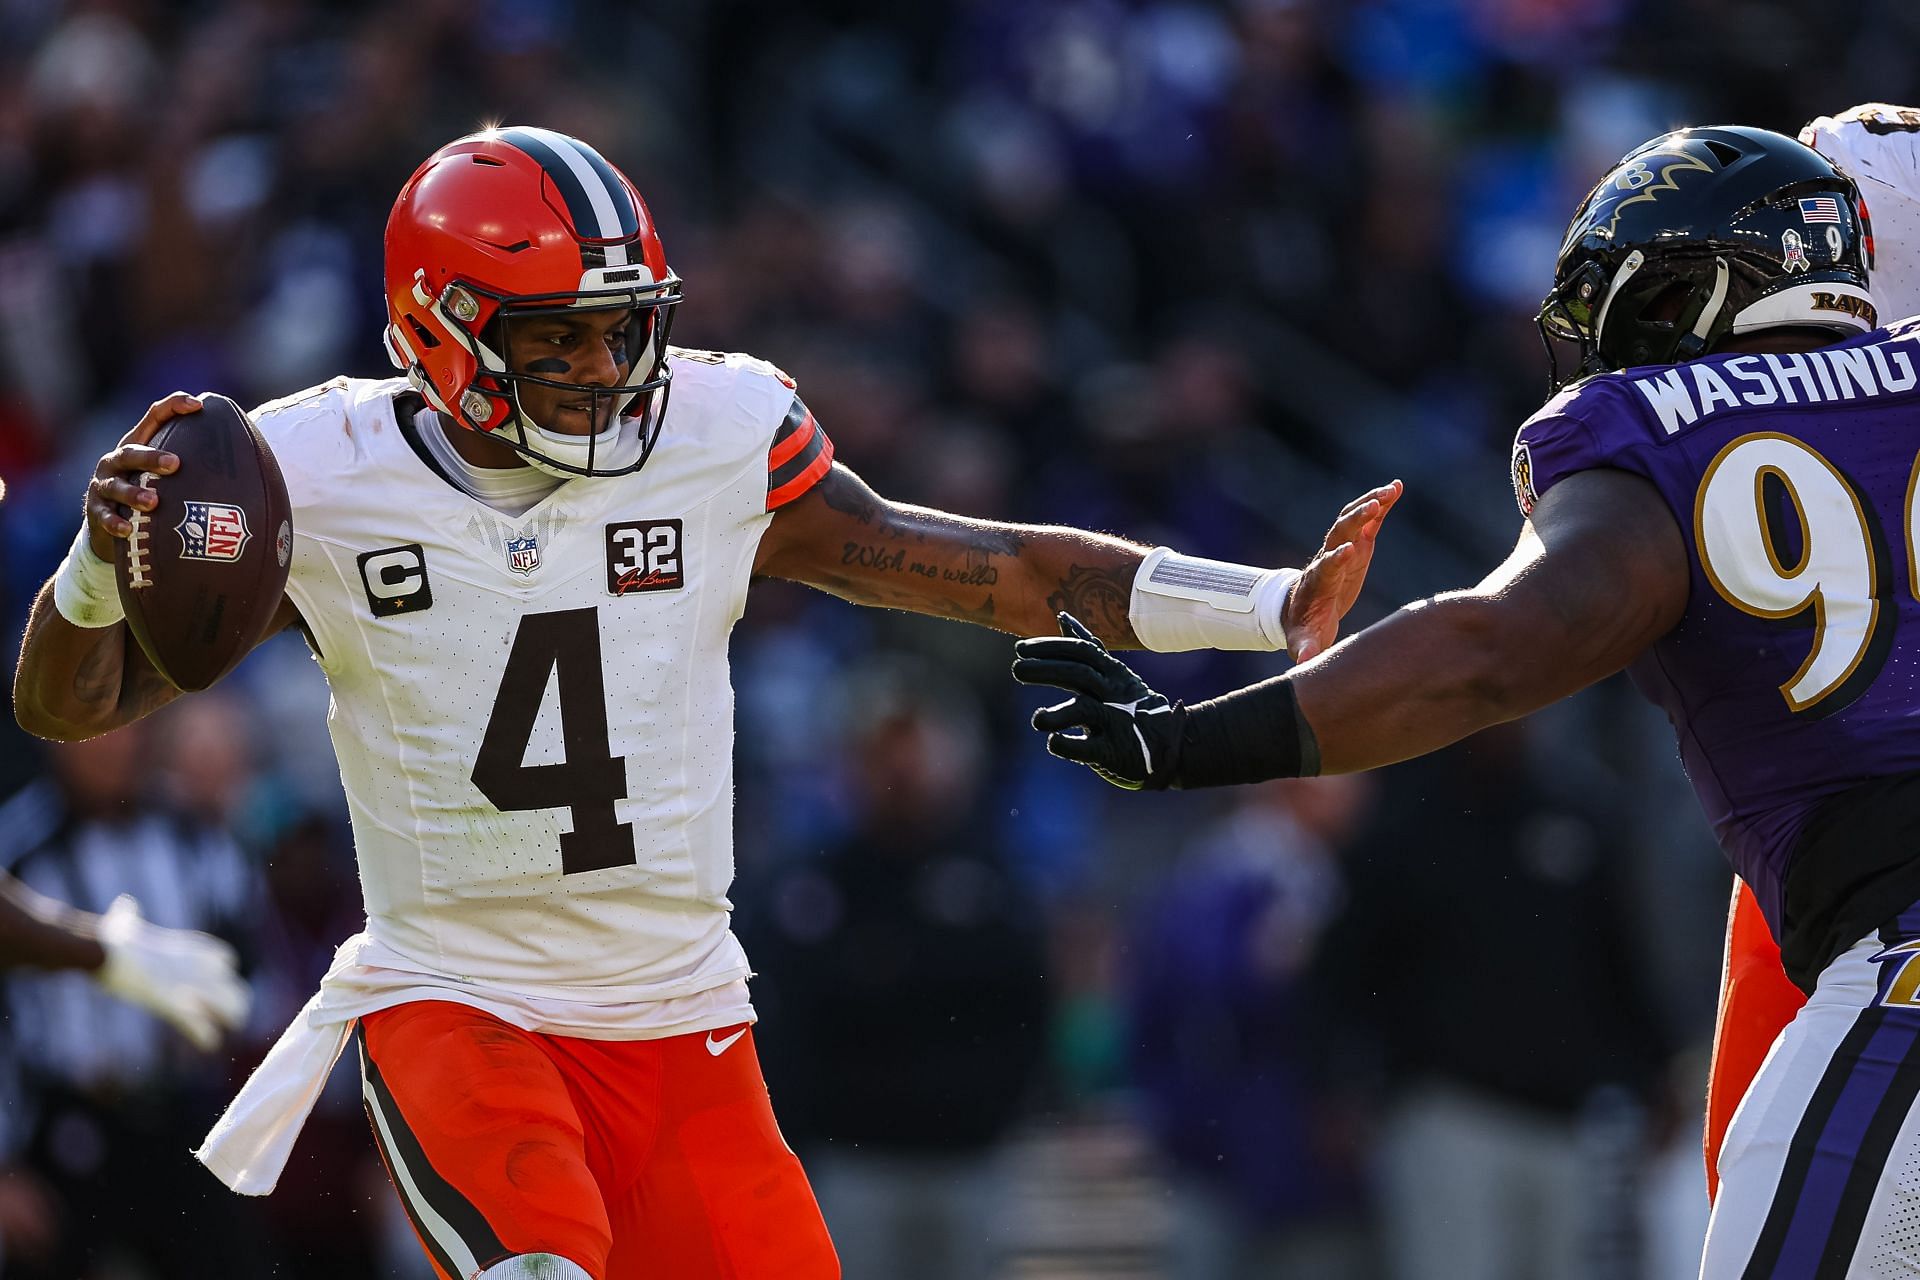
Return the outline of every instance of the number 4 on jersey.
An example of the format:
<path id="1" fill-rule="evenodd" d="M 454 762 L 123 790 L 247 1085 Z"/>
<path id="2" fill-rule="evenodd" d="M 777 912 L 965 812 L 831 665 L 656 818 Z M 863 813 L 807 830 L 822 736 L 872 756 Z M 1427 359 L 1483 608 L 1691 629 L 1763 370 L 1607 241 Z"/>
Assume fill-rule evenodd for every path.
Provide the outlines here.
<path id="1" fill-rule="evenodd" d="M 617 820 L 614 803 L 627 796 L 625 758 L 611 755 L 597 610 L 591 607 L 523 616 L 508 657 L 471 778 L 482 794 L 502 812 L 568 807 L 573 829 L 560 835 L 562 874 L 574 874 L 637 863 L 632 826 Z M 529 766 L 523 762 L 550 676 L 556 683 L 564 749 L 563 761 Z"/>

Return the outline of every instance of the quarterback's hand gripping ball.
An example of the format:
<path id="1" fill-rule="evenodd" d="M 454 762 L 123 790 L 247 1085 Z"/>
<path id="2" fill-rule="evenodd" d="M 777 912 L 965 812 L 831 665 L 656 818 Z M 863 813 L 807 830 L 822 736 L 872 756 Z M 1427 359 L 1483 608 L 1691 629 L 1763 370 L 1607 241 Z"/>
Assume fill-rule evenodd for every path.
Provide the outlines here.
<path id="1" fill-rule="evenodd" d="M 284 481 L 269 448 L 239 404 L 223 395 L 175 396 L 159 403 L 119 448 L 102 460 L 89 499 L 89 522 L 112 538 L 118 593 L 130 628 L 155 668 L 175 686 L 188 692 L 205 689 L 230 671 L 259 641 L 283 600 L 292 552 L 291 506 Z"/>
<path id="2" fill-rule="evenodd" d="M 1086 765 L 1106 781 L 1128 790 L 1163 789 L 1177 783 L 1179 748 L 1186 711 L 1149 687 L 1130 667 L 1112 655 L 1089 629 L 1067 612 L 1058 614 L 1062 637 L 1035 637 L 1017 641 L 1012 675 L 1023 684 L 1058 687 L 1074 695 L 1066 701 L 1040 709 L 1031 717 L 1034 729 L 1046 734 L 1049 753 Z"/>

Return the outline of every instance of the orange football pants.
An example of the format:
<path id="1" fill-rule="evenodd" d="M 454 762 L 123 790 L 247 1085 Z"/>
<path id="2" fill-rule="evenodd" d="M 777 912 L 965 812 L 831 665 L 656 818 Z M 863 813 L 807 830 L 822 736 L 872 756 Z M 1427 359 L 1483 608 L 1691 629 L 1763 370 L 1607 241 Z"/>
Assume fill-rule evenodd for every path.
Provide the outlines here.
<path id="1" fill-rule="evenodd" d="M 580 1265 L 595 1280 L 836 1280 L 840 1266 L 803 1170 L 777 1129 L 748 1026 L 653 1040 L 600 1041 L 525 1032 L 478 1010 L 448 1002 L 415 1002 L 367 1015 L 358 1026 L 364 1098 L 379 1150 L 410 1219 L 442 1280 L 465 1280 L 506 1257 L 527 1253 L 555 1253 Z"/>
<path id="2" fill-rule="evenodd" d="M 1723 963 L 1723 973 L 1708 1089 L 1704 1150 L 1709 1197 L 1717 1196 L 1719 1156 L 1730 1120 L 1777 1037 L 1808 999 L 1785 975 L 1781 954 L 1755 898 L 1744 882 L 1736 878 L 1730 906 Z"/>

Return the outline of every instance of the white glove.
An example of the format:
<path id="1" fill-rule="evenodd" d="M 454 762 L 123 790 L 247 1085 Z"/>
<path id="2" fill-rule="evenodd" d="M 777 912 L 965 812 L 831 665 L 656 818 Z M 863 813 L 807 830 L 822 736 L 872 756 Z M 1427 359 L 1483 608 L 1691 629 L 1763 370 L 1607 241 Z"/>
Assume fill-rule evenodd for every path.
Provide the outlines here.
<path id="1" fill-rule="evenodd" d="M 230 1030 L 244 1021 L 251 1003 L 251 989 L 236 971 L 236 954 L 226 942 L 205 933 L 157 926 L 143 919 L 136 899 L 121 894 L 101 918 L 97 936 L 107 956 L 94 978 L 106 992 L 148 1009 L 170 1023 L 202 1051 L 214 1050 L 224 1030 Z"/>

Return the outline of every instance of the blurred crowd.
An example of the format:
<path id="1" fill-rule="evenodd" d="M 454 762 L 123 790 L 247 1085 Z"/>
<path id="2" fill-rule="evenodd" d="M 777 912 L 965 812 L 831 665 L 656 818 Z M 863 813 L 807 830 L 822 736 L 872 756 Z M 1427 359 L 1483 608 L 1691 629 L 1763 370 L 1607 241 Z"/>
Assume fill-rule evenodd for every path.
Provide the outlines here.
<path id="1" fill-rule="evenodd" d="M 1082 525 L 1246 563 L 1299 563 L 1346 496 L 1396 475 L 1408 481 L 1356 623 L 1409 598 L 1466 582 L 1511 542 L 1506 449 L 1546 381 L 1532 319 L 1573 203 L 1627 147 L 1673 124 L 1735 121 L 1784 129 L 1858 101 L 1920 93 L 1920 12 L 1887 0 L 1833 10 L 1775 0 L 813 0 L 419 0 L 404 6 L 289 0 L 0 0 L 0 602 L 9 643 L 74 532 L 85 475 L 152 398 L 179 387 L 262 401 L 341 373 L 382 377 L 381 228 L 398 184 L 435 145 L 489 122 L 536 123 L 587 138 L 636 179 L 686 287 L 676 341 L 767 356 L 791 372 L 845 462 L 890 496 L 990 517 Z M 1695 1145 L 1727 880 L 1659 725 L 1621 688 L 1382 776 L 1171 796 L 1126 796 L 1047 758 L 1023 723 L 1035 699 L 1006 680 L 1007 639 L 761 584 L 732 645 L 739 700 L 739 928 L 755 961 L 765 1068 L 789 1137 L 807 1162 L 853 1279 L 1019 1275 L 1632 1278 L 1688 1275 L 1705 1213 Z M 107 740 L 55 750 L 0 729 L 4 869 L 92 911 L 133 889 L 158 922 L 218 931 L 242 950 L 258 997 L 248 1030 L 211 1059 L 68 977 L 13 976 L 0 1003 L 0 1277 L 419 1275 L 346 1076 L 337 1078 L 274 1198 L 235 1199 L 184 1154 L 360 921 L 349 834 L 321 724 L 327 691 L 297 638 L 280 638 L 221 688 Z M 1016 1201 L 1052 1195 L 1075 1161 L 1017 1163 L 1019 1145 L 1118 1130 L 1136 1136 L 1150 1231 L 1133 1257 L 1073 1267 L 1069 1230 L 1038 1230 Z M 1157 687 L 1199 697 L 1278 669 L 1268 654 L 1145 659 Z"/>

